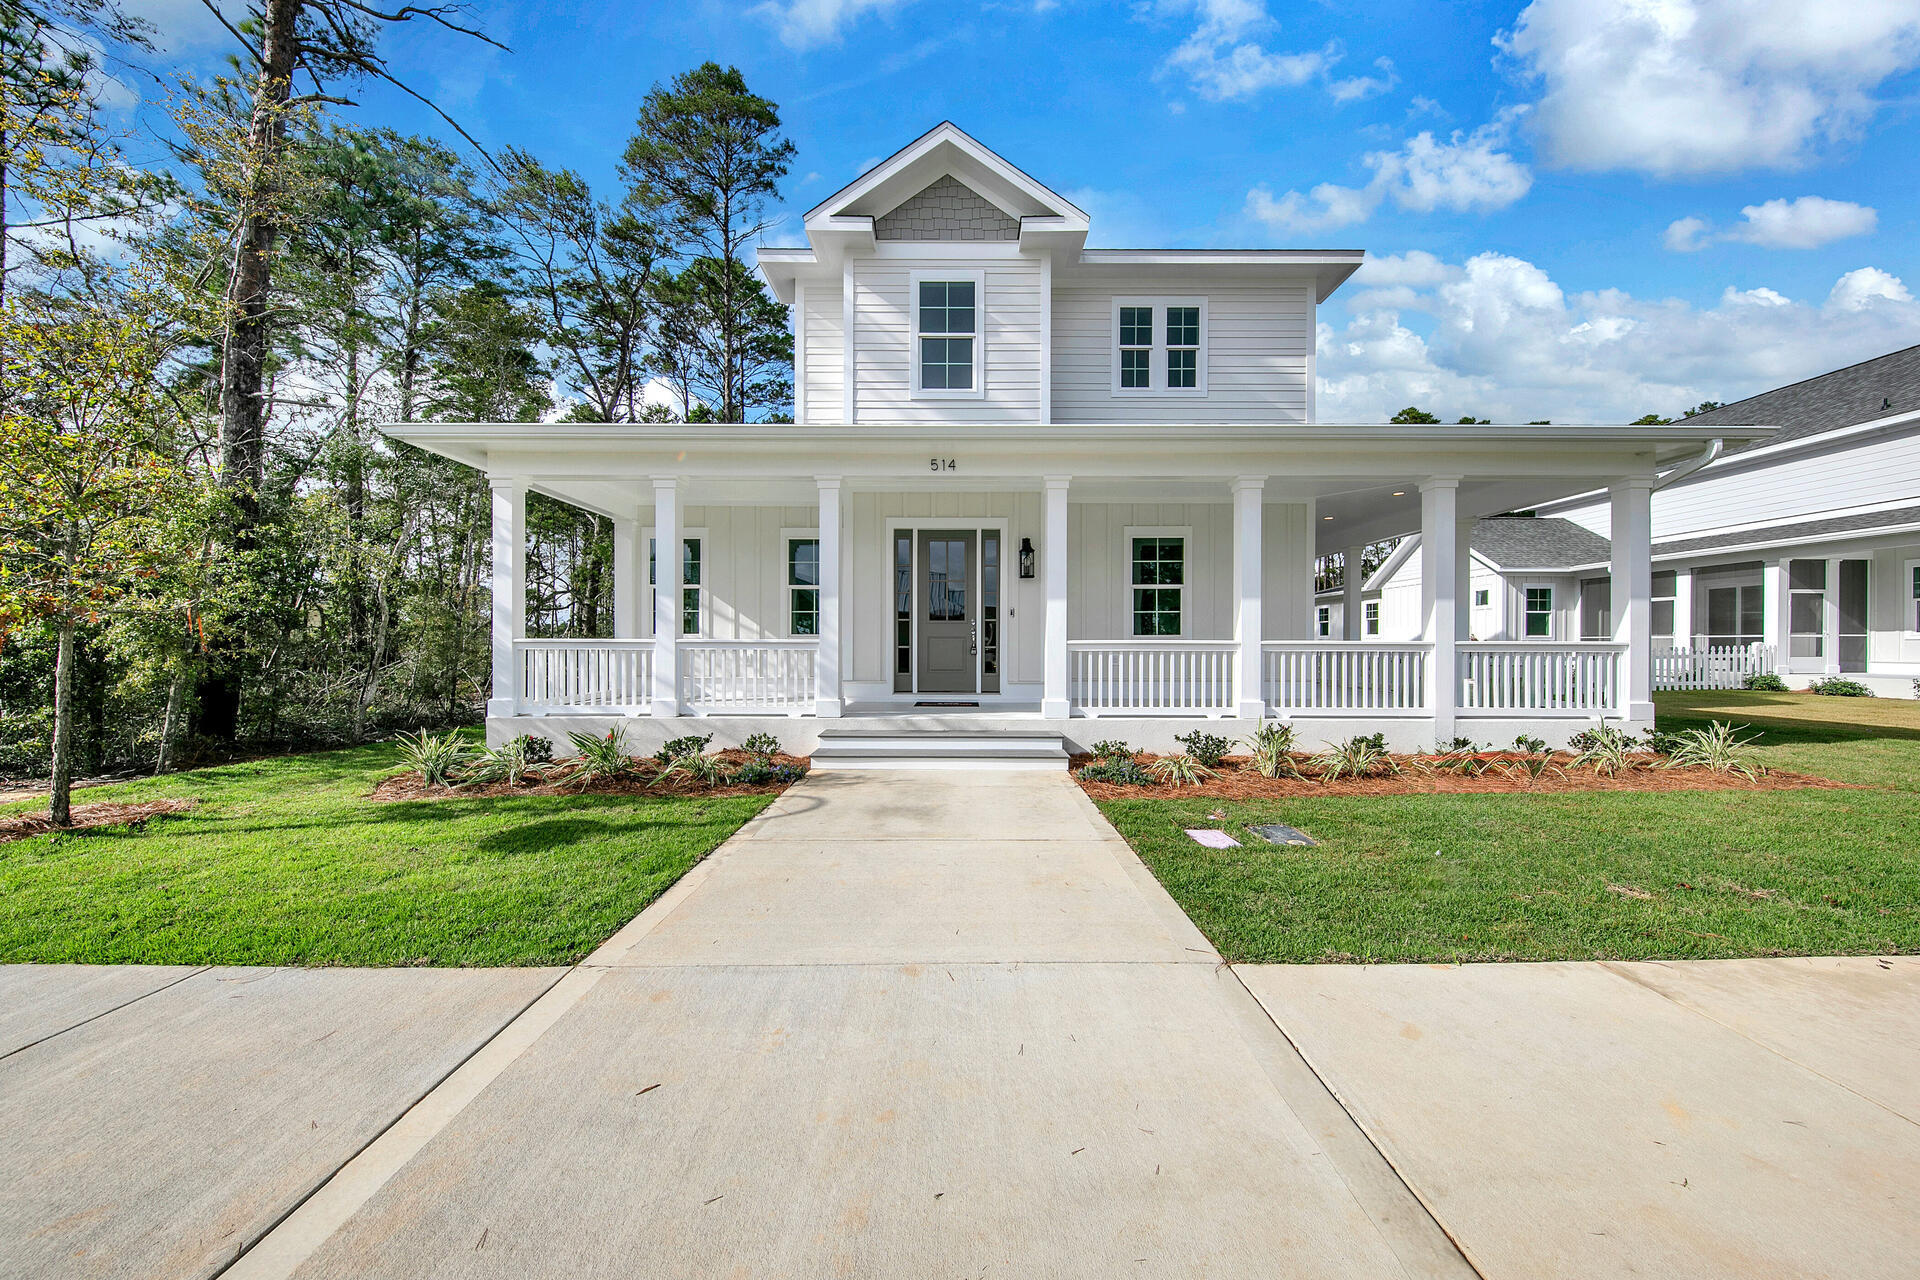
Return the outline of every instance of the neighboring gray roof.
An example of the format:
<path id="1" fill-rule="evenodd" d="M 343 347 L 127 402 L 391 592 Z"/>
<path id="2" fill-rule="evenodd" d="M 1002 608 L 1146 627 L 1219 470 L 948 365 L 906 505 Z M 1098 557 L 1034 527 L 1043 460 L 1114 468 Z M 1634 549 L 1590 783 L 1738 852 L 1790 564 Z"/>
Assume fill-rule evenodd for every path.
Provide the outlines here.
<path id="1" fill-rule="evenodd" d="M 1914 346 L 1776 389 L 1683 420 L 1686 424 L 1777 425 L 1780 429 L 1761 443 L 1769 446 L 1905 412 L 1920 410 L 1920 346 Z"/>
<path id="2" fill-rule="evenodd" d="M 1611 555 L 1610 540 L 1568 519 L 1518 516 L 1503 516 L 1478 519 L 1471 537 L 1471 549 L 1502 569 L 1559 569 L 1607 561 Z"/>
<path id="3" fill-rule="evenodd" d="M 1920 524 L 1920 505 L 1889 510 L 1832 517 L 1745 531 L 1678 540 L 1656 544 L 1653 548 L 1654 556 L 1666 556 L 1733 546 L 1754 546 Z"/>

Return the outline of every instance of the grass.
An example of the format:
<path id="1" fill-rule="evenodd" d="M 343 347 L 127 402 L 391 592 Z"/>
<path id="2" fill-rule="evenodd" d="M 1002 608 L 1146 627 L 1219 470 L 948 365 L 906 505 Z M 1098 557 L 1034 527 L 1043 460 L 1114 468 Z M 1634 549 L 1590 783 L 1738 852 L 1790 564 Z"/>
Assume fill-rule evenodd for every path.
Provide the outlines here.
<path id="1" fill-rule="evenodd" d="M 1681 729 L 1717 718 L 1748 724 L 1760 735 L 1755 757 L 1763 763 L 1856 784 L 1861 790 L 1409 796 L 1245 802 L 1168 799 L 1107 801 L 1100 807 L 1224 956 L 1236 962 L 1433 961 L 1703 958 L 1791 954 L 1920 952 L 1920 701 L 1846 700 L 1800 694 L 1694 693 L 1659 696 L 1660 727 Z M 1300 826 L 1322 842 L 1317 848 L 1279 848 L 1250 835 L 1248 825 L 1272 820 Z M 1182 828 L 1221 826 L 1246 843 L 1239 849 L 1211 850 L 1194 844 Z M 1224 807 L 1227 822 L 1207 818 Z"/>
<path id="2" fill-rule="evenodd" d="M 769 802 L 766 796 L 711 798 L 565 796 L 375 803 L 366 794 L 398 765 L 395 749 L 383 744 L 219 767 L 82 791 L 76 803 L 195 796 L 196 809 L 139 827 L 34 837 L 0 845 L 0 962 L 348 965 L 538 965 L 570 963 L 588 953 Z"/>

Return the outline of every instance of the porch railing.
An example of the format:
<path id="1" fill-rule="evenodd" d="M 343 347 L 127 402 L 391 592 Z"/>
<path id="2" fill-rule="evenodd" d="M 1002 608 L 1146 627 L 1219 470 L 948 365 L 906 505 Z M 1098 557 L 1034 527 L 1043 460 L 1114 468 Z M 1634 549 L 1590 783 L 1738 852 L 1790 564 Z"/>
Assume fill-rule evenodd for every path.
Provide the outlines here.
<path id="1" fill-rule="evenodd" d="M 681 701 L 693 713 L 736 712 L 800 715 L 814 711 L 817 640 L 680 641 Z"/>
<path id="2" fill-rule="evenodd" d="M 1459 695 L 1457 710 L 1464 715 L 1562 715 L 1591 717 L 1616 713 L 1621 662 L 1626 646 L 1608 643 L 1549 644 L 1534 642 L 1462 642 L 1458 643 Z"/>
<path id="3" fill-rule="evenodd" d="M 1774 671 L 1776 659 L 1775 646 L 1750 643 L 1659 649 L 1654 650 L 1651 661 L 1652 687 L 1656 690 L 1728 690 L 1741 688 L 1749 676 Z"/>
<path id="4" fill-rule="evenodd" d="M 542 714 L 576 710 L 609 714 L 646 714 L 651 700 L 652 641 L 648 640 L 572 639 L 537 639 L 514 641 L 519 680 L 518 701 L 523 713 Z"/>
<path id="5" fill-rule="evenodd" d="M 1283 716 L 1301 712 L 1327 714 L 1426 715 L 1431 646 L 1423 643 L 1394 644 L 1353 641 L 1321 641 L 1268 641 L 1262 645 L 1262 684 L 1265 703 Z"/>
<path id="6" fill-rule="evenodd" d="M 1224 717 L 1234 706 L 1233 669 L 1237 647 L 1232 641 L 1140 641 L 1068 642 L 1070 698 L 1076 709 L 1087 715 L 1132 714 L 1198 714 Z"/>

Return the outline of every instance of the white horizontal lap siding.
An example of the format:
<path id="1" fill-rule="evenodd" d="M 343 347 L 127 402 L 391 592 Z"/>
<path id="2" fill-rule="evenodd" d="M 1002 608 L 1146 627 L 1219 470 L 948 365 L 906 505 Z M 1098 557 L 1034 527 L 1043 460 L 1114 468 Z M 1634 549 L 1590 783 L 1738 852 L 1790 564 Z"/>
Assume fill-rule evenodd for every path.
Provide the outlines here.
<path id="1" fill-rule="evenodd" d="M 805 329 L 805 369 L 806 421 L 818 424 L 839 423 L 843 417 L 843 398 L 842 296 L 838 281 L 830 283 L 809 281 L 806 286 L 802 319 Z"/>
<path id="2" fill-rule="evenodd" d="M 862 261 L 855 266 L 855 369 L 858 419 L 863 422 L 939 423 L 948 422 L 1032 423 L 1038 420 L 1040 373 L 1040 271 L 1037 261 L 927 258 Z M 911 362 L 915 335 L 911 285 L 914 274 L 936 278 L 945 269 L 961 280 L 985 272 L 981 322 L 984 344 L 983 397 L 915 399 L 912 393 Z"/>
<path id="3" fill-rule="evenodd" d="M 1259 285 L 1182 282 L 1118 273 L 1094 286 L 1081 282 L 1056 288 L 1053 311 L 1054 343 L 1053 414 L 1055 422 L 1305 422 L 1308 415 L 1307 375 L 1314 337 L 1312 297 L 1306 285 Z M 1202 296 L 1207 299 L 1207 395 L 1117 396 L 1113 393 L 1113 301 L 1114 297 Z"/>
<path id="4" fill-rule="evenodd" d="M 1920 433 L 1797 456 L 1775 465 L 1739 470 L 1711 469 L 1701 478 L 1660 491 L 1653 504 L 1655 541 L 1686 536 L 1689 532 L 1775 520 L 1786 522 L 1840 509 L 1915 500 L 1915 476 L 1920 474 Z"/>

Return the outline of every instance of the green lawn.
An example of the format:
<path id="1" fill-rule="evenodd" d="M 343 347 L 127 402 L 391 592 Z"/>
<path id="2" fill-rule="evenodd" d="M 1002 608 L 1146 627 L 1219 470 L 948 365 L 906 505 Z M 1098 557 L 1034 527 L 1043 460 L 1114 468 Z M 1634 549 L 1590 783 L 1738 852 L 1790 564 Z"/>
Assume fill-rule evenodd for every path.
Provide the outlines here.
<path id="1" fill-rule="evenodd" d="M 392 747 L 381 745 L 252 762 L 85 790 L 76 802 L 196 796 L 198 808 L 135 828 L 46 836 L 0 844 L 0 962 L 181 963 L 336 965 L 532 965 L 569 963 L 591 951 L 769 802 L 765 796 L 721 798 L 538 797 L 374 803 L 366 793 L 398 763 Z"/>
<path id="2" fill-rule="evenodd" d="M 1716 717 L 1750 724 L 1763 735 L 1757 755 L 1769 765 L 1860 784 L 1864 790 L 1526 795 L 1447 795 L 1225 803 L 1226 823 L 1208 820 L 1218 800 L 1120 800 L 1099 805 L 1226 958 L 1240 962 L 1531 960 L 1920 952 L 1920 702 L 1738 693 L 1660 696 L 1661 726 L 1682 727 Z M 1316 849 L 1282 849 L 1259 842 L 1245 826 L 1263 821 L 1289 822 L 1323 841 Z M 1223 826 L 1246 844 L 1219 852 L 1193 844 L 1182 827 Z"/>

